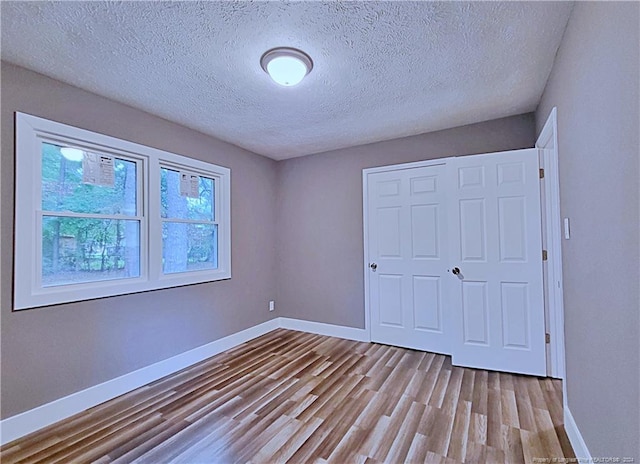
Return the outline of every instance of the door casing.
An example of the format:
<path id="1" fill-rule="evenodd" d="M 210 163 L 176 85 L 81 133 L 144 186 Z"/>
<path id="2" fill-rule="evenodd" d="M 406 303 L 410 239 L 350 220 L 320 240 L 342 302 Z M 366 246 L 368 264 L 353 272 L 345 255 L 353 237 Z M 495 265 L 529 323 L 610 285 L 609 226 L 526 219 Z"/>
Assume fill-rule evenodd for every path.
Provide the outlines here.
<path id="1" fill-rule="evenodd" d="M 553 250 L 548 255 L 547 267 L 554 270 L 550 275 L 549 284 L 544 286 L 545 300 L 552 301 L 546 309 L 549 313 L 546 330 L 551 336 L 551 354 L 548 374 L 553 377 L 565 379 L 564 350 L 564 319 L 562 303 L 563 299 L 562 280 L 561 243 L 561 235 L 559 211 L 559 182 L 558 169 L 556 108 L 551 113 L 536 144 L 536 148 L 540 148 L 540 164 L 545 170 L 545 178 L 540 189 L 544 191 L 545 207 L 541 210 L 544 226 L 542 232 L 543 244 Z M 368 339 L 371 340 L 371 319 L 369 258 L 368 215 L 368 174 L 373 173 L 430 166 L 441 164 L 451 157 L 414 162 L 363 169 L 363 213 L 364 257 L 363 265 L 365 293 L 365 329 Z"/>
<path id="2" fill-rule="evenodd" d="M 543 201 L 543 244 L 548 253 L 548 259 L 545 266 L 545 300 L 548 326 L 545 330 L 550 334 L 548 376 L 561 379 L 566 379 L 565 360 L 563 287 L 562 252 L 562 221 L 560 211 L 560 193 L 559 182 L 558 149 L 557 108 L 553 107 L 540 133 L 535 146 L 541 150 L 540 163 L 545 173 L 541 186 Z"/>

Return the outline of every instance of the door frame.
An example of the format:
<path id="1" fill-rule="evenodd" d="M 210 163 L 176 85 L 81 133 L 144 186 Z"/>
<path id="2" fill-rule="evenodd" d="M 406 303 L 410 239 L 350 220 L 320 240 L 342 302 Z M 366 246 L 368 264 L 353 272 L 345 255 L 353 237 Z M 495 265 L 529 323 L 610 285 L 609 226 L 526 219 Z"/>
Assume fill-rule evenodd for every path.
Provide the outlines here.
<path id="1" fill-rule="evenodd" d="M 363 169 L 362 175 L 363 189 L 363 234 L 364 260 L 363 264 L 364 272 L 365 308 L 365 333 L 368 341 L 371 341 L 371 328 L 370 299 L 369 297 L 370 289 L 369 277 L 370 279 L 369 265 L 371 261 L 369 255 L 369 250 L 368 246 L 369 242 L 368 229 L 368 175 L 381 172 L 388 172 L 440 165 L 446 165 L 449 158 L 439 158 L 430 160 L 383 166 Z"/>
<path id="2" fill-rule="evenodd" d="M 562 252 L 562 223 L 560 211 L 560 198 L 558 152 L 557 107 L 553 107 L 536 141 L 535 147 L 540 149 L 540 163 L 544 171 L 541 187 L 543 194 L 543 239 L 548 255 L 545 284 L 545 301 L 547 305 L 548 319 L 547 331 L 551 339 L 549 345 L 551 362 L 549 376 L 562 379 L 566 379 L 565 354 L 564 319 L 563 288 Z"/>
<path id="3" fill-rule="evenodd" d="M 547 271 L 547 279 L 544 287 L 545 299 L 548 303 L 549 325 L 547 329 L 551 337 L 550 346 L 551 353 L 548 374 L 552 377 L 566 379 L 562 264 L 562 251 L 561 247 L 562 233 L 560 212 L 557 125 L 557 110 L 554 106 L 534 146 L 540 149 L 539 164 L 546 171 L 541 183 L 541 189 L 544 193 L 541 203 L 541 213 L 544 226 L 542 231 L 543 241 L 548 252 Z M 365 299 L 365 337 L 371 342 L 371 325 L 369 293 L 370 289 L 368 222 L 368 175 L 372 173 L 392 171 L 446 164 L 455 157 L 443 157 L 422 161 L 397 164 L 363 169 L 362 175 L 363 189 L 363 245 L 364 257 L 363 264 Z"/>

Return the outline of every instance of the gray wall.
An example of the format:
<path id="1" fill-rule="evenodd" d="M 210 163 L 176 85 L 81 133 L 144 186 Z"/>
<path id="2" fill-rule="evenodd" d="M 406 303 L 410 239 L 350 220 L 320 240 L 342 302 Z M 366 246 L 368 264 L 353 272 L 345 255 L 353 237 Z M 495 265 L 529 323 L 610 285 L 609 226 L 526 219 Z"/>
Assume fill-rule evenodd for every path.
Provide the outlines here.
<path id="1" fill-rule="evenodd" d="M 571 239 L 563 243 L 564 293 L 568 401 L 570 410 L 593 456 L 640 457 L 639 442 L 640 433 L 639 284 L 639 179 L 639 84 L 639 3 L 576 3 L 544 94 L 536 115 L 537 125 L 541 129 L 553 105 L 558 107 L 559 155 L 561 192 L 561 215 L 571 219 Z"/>
<path id="2" fill-rule="evenodd" d="M 267 310 L 268 300 L 275 298 L 275 276 L 267 264 L 275 262 L 276 224 L 276 162 L 135 109 L 83 91 L 10 64 L 2 63 L 1 76 L 2 105 L 1 118 L 2 209 L 1 213 L 2 267 L 2 293 L 0 297 L 2 376 L 1 417 L 5 418 L 188 350 L 265 321 L 272 315 Z M 232 280 L 15 312 L 11 311 L 13 224 L 14 111 L 21 111 L 68 124 L 229 167 L 232 171 Z"/>
<path id="3" fill-rule="evenodd" d="M 532 147 L 535 141 L 535 127 L 533 113 L 436 132 L 283 161 L 279 163 L 278 218 L 278 315 L 346 326 L 363 328 L 365 315 L 364 304 L 362 182 L 362 169 L 372 167 L 444 157 Z"/>
<path id="4" fill-rule="evenodd" d="M 1 333 L 2 375 L 1 418 L 6 418 L 185 351 L 262 322 L 274 316 L 286 316 L 358 327 L 364 326 L 362 259 L 362 209 L 361 170 L 366 167 L 447 156 L 529 147 L 534 143 L 534 115 L 520 116 L 277 163 L 189 129 L 10 64 L 2 62 L 2 159 L 2 209 L 0 217 L 2 286 L 0 319 Z M 232 168 L 232 280 L 22 311 L 12 313 L 14 116 L 17 110 Z M 267 301 L 276 298 L 276 313 L 267 313 Z"/>

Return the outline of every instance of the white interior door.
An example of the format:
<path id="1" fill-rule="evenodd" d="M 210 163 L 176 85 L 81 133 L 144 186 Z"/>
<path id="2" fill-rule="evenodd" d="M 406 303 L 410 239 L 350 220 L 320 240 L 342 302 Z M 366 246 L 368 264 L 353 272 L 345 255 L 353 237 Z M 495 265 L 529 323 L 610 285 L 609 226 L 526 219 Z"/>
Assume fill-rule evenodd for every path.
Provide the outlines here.
<path id="1" fill-rule="evenodd" d="M 446 164 L 367 174 L 367 217 L 364 224 L 367 229 L 368 279 L 371 336 L 373 341 L 432 352 L 449 353 L 451 335 L 447 330 L 448 326 L 445 311 L 446 292 L 443 286 L 449 261 L 447 244 L 446 195 Z"/>
<path id="2" fill-rule="evenodd" d="M 456 158 L 449 163 L 448 201 L 451 260 L 449 277 L 450 299 L 455 337 L 452 348 L 453 363 L 457 365 L 542 376 L 546 375 L 541 225 L 538 149 L 530 149 Z"/>

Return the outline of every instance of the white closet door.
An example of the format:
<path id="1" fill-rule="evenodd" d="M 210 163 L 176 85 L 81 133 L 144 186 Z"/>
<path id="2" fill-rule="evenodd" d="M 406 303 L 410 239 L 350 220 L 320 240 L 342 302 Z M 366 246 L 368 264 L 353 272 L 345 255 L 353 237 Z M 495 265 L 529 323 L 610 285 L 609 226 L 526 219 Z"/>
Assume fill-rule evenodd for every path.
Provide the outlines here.
<path id="1" fill-rule="evenodd" d="M 369 305 L 372 341 L 433 352 L 449 353 L 451 334 L 447 331 L 446 307 L 446 270 L 449 262 L 447 241 L 446 196 L 446 168 L 444 164 L 424 167 L 367 174 L 367 218 L 365 222 L 368 237 L 369 279 Z"/>
<path id="2" fill-rule="evenodd" d="M 448 202 L 451 260 L 448 277 L 449 295 L 448 307 L 452 308 L 454 337 L 452 347 L 453 363 L 463 366 L 544 376 L 546 372 L 545 354 L 544 305 L 543 301 L 540 190 L 537 148 L 456 158 L 449 162 Z"/>

